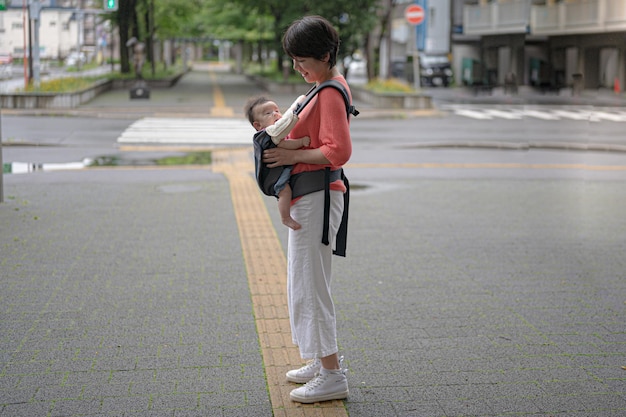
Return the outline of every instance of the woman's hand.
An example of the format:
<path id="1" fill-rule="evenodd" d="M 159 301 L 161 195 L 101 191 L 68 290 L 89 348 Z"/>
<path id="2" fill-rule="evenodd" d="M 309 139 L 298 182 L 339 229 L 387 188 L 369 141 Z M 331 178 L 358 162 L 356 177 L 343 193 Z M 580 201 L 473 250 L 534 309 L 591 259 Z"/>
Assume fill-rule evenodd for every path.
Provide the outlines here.
<path id="1" fill-rule="evenodd" d="M 286 165 L 294 165 L 298 163 L 315 164 L 326 165 L 330 163 L 319 148 L 311 149 L 304 149 L 290 150 L 276 147 L 263 152 L 263 162 L 266 163 L 269 168 Z"/>
<path id="2" fill-rule="evenodd" d="M 263 162 L 266 163 L 269 168 L 272 168 L 285 165 L 293 165 L 297 163 L 296 158 L 296 154 L 297 150 L 290 150 L 279 148 L 273 148 L 264 151 L 263 156 Z"/>

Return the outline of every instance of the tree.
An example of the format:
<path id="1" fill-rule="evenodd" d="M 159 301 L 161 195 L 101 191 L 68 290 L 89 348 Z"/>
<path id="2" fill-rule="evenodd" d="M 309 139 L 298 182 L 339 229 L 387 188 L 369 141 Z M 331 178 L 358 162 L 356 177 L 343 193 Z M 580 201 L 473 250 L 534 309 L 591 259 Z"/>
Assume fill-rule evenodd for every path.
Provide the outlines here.
<path id="1" fill-rule="evenodd" d="M 268 0 L 261 2 L 254 0 L 236 0 L 232 3 L 240 4 L 247 10 L 256 10 L 258 15 L 269 16 L 273 19 L 273 34 L 272 47 L 280 54 L 282 50 L 281 42 L 284 32 L 291 22 L 305 15 L 317 14 L 325 17 L 338 29 L 342 42 L 339 53 L 340 60 L 344 57 L 352 54 L 357 49 L 362 48 L 365 44 L 364 40 L 376 23 L 376 16 L 379 5 L 379 0 L 353 0 L 349 3 L 342 0 L 326 0 L 317 2 L 308 0 L 294 0 L 287 2 L 280 0 Z M 283 72 L 283 59 L 278 59 L 277 68 L 278 72 Z"/>
<path id="2" fill-rule="evenodd" d="M 137 33 L 136 14 L 136 6 L 137 0 L 127 0 L 119 2 L 118 11 L 116 12 L 119 29 L 120 43 L 120 53 L 121 73 L 127 73 L 131 72 L 128 48 L 126 46 L 127 41 L 132 37 L 131 33 Z"/>
<path id="3" fill-rule="evenodd" d="M 154 4 L 154 31 L 160 39 L 180 39 L 203 41 L 219 39 L 258 45 L 265 44 L 282 56 L 282 36 L 290 23 L 305 15 L 318 14 L 324 16 L 338 29 L 342 42 L 339 53 L 340 63 L 344 56 L 350 56 L 358 49 L 362 49 L 367 58 L 368 51 L 367 46 L 369 32 L 375 27 L 381 0 L 353 0 L 349 3 L 342 0 L 292 0 L 288 2 L 281 0 L 266 0 L 262 2 L 255 0 L 234 0 L 228 3 L 221 0 L 125 0 L 119 2 L 119 10 L 115 13 L 120 32 L 120 44 L 121 68 L 124 73 L 130 72 L 129 54 L 125 44 L 133 36 L 145 42 L 150 50 L 150 29 L 149 20 L 150 7 Z M 283 72 L 284 59 L 277 59 L 277 70 Z M 152 52 L 148 51 L 148 56 L 152 58 Z"/>

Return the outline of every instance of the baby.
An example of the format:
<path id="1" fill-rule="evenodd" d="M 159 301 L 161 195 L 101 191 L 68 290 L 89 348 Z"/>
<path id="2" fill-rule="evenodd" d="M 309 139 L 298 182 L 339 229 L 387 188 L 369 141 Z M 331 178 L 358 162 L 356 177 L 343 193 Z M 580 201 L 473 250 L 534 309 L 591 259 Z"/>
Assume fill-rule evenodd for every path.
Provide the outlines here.
<path id="1" fill-rule="evenodd" d="M 295 110 L 300 103 L 305 99 L 305 96 L 300 96 L 290 107 L 283 116 L 279 108 L 276 103 L 265 97 L 258 97 L 250 99 L 244 107 L 245 112 L 252 126 L 259 132 L 263 130 L 271 137 L 273 143 L 278 147 L 288 149 L 296 149 L 309 146 L 310 142 L 310 138 L 306 137 L 295 139 L 283 139 L 287 136 L 298 120 Z M 301 225 L 294 220 L 290 214 L 290 210 L 292 195 L 292 191 L 288 181 L 291 174 L 291 166 L 285 166 L 279 178 L 274 187 L 274 192 L 278 199 L 278 207 L 282 222 L 287 226 L 294 230 L 300 229 Z"/>

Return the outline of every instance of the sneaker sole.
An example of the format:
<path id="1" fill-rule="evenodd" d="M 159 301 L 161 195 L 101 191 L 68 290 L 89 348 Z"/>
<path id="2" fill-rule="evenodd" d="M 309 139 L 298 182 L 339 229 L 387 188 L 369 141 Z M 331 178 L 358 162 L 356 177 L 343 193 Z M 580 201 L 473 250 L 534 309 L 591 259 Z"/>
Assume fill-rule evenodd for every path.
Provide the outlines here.
<path id="1" fill-rule="evenodd" d="M 342 400 L 348 398 L 348 389 L 342 392 L 313 397 L 301 397 L 290 392 L 290 397 L 292 401 L 308 404 L 319 402 L 334 400 Z"/>
<path id="2" fill-rule="evenodd" d="M 288 375 L 286 375 L 286 377 L 287 381 L 297 383 L 304 384 L 308 382 L 312 379 L 314 378 L 314 376 L 309 378 L 301 377 L 291 377 Z"/>

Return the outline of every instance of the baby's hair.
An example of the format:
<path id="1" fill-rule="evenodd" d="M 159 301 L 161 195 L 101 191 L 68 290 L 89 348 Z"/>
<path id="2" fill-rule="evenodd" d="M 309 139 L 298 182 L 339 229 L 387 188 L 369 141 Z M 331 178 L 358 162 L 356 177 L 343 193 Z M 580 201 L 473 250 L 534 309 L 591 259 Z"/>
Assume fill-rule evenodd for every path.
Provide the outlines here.
<path id="1" fill-rule="evenodd" d="M 246 103 L 244 107 L 244 113 L 248 119 L 252 126 L 255 120 L 254 109 L 258 106 L 271 101 L 270 99 L 264 96 L 257 96 L 255 97 L 251 97 Z"/>

